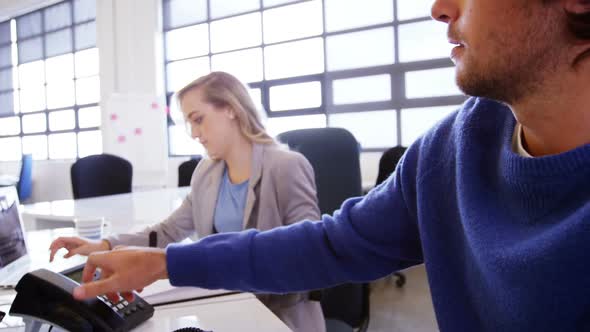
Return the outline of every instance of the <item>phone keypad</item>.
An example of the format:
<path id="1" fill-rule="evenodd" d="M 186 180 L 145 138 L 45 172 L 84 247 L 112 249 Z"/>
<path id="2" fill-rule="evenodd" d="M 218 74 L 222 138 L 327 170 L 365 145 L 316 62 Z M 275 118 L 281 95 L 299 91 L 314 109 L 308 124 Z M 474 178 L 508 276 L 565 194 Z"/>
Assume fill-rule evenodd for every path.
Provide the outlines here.
<path id="1" fill-rule="evenodd" d="M 106 304 L 121 316 L 128 316 L 138 311 L 138 309 L 146 309 L 146 304 L 140 301 L 136 303 L 130 303 L 126 300 L 122 300 L 118 302 L 114 303 L 105 296 L 98 297 Z"/>

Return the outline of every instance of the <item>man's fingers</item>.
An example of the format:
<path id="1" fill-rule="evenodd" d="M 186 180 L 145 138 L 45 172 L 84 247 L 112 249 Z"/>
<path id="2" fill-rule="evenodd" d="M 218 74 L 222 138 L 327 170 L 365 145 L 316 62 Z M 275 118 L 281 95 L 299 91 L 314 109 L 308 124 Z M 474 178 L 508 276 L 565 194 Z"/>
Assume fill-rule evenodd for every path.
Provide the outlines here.
<path id="1" fill-rule="evenodd" d="M 107 293 L 116 286 L 115 282 L 113 278 L 107 278 L 88 283 L 85 283 L 75 288 L 73 294 L 76 299 L 80 300 L 92 298 Z M 112 295 L 111 293 L 107 295 Z"/>
<path id="2" fill-rule="evenodd" d="M 122 292 L 120 295 L 126 300 L 131 303 L 134 299 L 134 294 L 131 292 Z"/>

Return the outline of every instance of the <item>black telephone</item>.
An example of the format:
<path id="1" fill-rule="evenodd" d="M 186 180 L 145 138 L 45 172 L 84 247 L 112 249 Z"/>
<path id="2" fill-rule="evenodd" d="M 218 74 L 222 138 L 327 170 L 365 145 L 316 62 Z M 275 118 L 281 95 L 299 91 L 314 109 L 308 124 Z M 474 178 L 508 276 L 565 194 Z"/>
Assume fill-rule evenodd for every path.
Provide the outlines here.
<path id="1" fill-rule="evenodd" d="M 68 331 L 84 332 L 89 331 L 121 332 L 130 330 L 152 317 L 155 309 L 135 293 L 133 302 L 129 303 L 124 299 L 117 303 L 112 303 L 104 296 L 82 301 L 75 300 L 72 295 L 74 288 L 80 284 L 70 278 L 81 280 L 82 265 L 65 271 L 60 274 L 45 269 L 41 269 L 28 273 L 22 277 L 15 288 L 17 295 L 10 309 L 10 315 L 23 317 L 27 325 L 27 331 L 38 331 L 43 323 L 49 324 Z"/>

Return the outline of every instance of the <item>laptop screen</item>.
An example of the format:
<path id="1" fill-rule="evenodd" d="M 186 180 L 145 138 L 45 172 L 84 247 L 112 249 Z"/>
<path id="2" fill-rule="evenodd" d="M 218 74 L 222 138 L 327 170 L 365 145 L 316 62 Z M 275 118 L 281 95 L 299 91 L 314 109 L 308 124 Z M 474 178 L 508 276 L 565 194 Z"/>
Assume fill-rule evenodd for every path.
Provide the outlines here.
<path id="1" fill-rule="evenodd" d="M 18 209 L 18 199 L 10 197 L 12 195 L 5 195 L 0 192 L 0 269 L 5 267 L 9 264 L 26 255 L 27 251 L 22 226 Z"/>

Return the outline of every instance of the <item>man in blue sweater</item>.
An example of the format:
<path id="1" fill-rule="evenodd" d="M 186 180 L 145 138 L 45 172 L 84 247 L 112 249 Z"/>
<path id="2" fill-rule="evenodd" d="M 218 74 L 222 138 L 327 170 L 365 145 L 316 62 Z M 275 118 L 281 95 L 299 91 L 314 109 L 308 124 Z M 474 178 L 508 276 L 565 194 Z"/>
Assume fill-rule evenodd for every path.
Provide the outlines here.
<path id="1" fill-rule="evenodd" d="M 264 232 L 248 231 L 210 236 L 194 244 L 168 246 L 166 250 L 129 248 L 91 255 L 84 272 L 87 282 L 97 267 L 103 268 L 103 280 L 85 284 L 74 291 L 77 298 L 86 298 L 104 293 L 129 295 L 128 291 L 138 289 L 160 278 L 169 278 L 173 285 L 232 289 L 257 292 L 293 292 L 326 287 L 345 282 L 366 282 L 413 265 L 425 263 L 440 331 L 576 331 L 590 329 L 590 264 L 585 260 L 590 249 L 590 0 L 437 0 L 432 7 L 432 17 L 447 24 L 450 42 L 457 45 L 452 52 L 458 84 L 466 94 L 479 97 L 469 99 L 460 110 L 437 125 L 410 147 L 393 175 L 365 197 L 348 199 L 334 215 Z"/>

